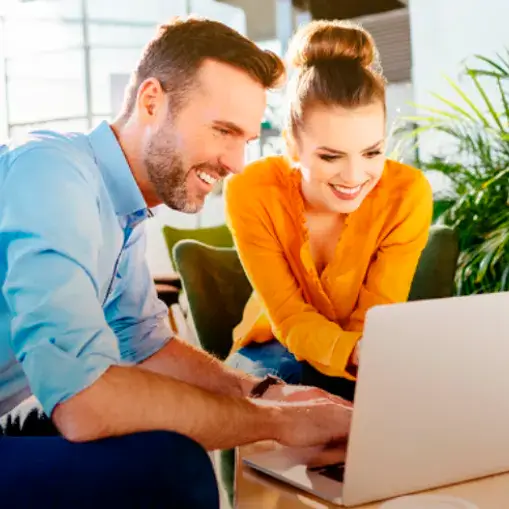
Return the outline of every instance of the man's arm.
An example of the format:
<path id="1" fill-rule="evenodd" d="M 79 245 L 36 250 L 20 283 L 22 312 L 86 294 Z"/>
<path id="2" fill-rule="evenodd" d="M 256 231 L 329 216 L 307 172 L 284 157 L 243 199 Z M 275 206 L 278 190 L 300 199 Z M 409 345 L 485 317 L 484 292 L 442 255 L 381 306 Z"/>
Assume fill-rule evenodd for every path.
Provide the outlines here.
<path id="1" fill-rule="evenodd" d="M 174 337 L 174 333 L 169 326 L 167 306 L 159 300 L 146 259 L 146 236 L 143 224 L 139 224 L 134 230 L 126 247 L 119 269 L 121 276 L 117 282 L 112 297 L 105 310 L 108 323 L 114 331 L 119 341 L 120 353 L 123 360 L 143 367 L 151 371 L 163 374 L 219 394 L 237 396 L 247 396 L 258 379 L 230 369 L 214 357 Z"/>
<path id="2" fill-rule="evenodd" d="M 209 449 L 233 447 L 248 442 L 271 438 L 271 424 L 278 420 L 277 407 L 264 407 L 249 400 L 211 393 L 201 388 L 159 374 L 135 367 L 125 367 L 113 366 L 92 385 L 69 400 L 58 405 L 52 413 L 53 420 L 64 436 L 73 441 L 87 441 L 106 437 L 153 430 L 174 431 L 191 437 Z"/>
<path id="3" fill-rule="evenodd" d="M 351 409 L 337 404 L 327 399 L 304 403 L 277 403 L 214 394 L 197 387 L 136 367 L 123 367 L 113 366 L 88 388 L 55 407 L 52 417 L 57 427 L 67 439 L 79 442 L 132 433 L 155 430 L 173 431 L 189 436 L 208 449 L 224 449 L 260 440 L 273 439 L 285 445 L 299 447 L 322 445 L 344 439 L 350 427 Z"/>
<path id="4" fill-rule="evenodd" d="M 237 397 L 248 397 L 254 387 L 261 379 L 229 367 L 207 353 L 186 343 L 180 339 L 175 338 L 158 352 L 140 365 L 142 367 L 151 371 L 169 376 L 215 393 Z M 262 396 L 264 400 L 270 400 L 282 402 L 305 402 L 325 398 L 345 406 L 352 405 L 343 399 L 328 393 L 318 388 L 299 385 L 280 384 L 271 386 Z"/>
<path id="5" fill-rule="evenodd" d="M 75 162 L 75 153 L 37 142 L 12 159 L 0 189 L 0 248 L 6 264 L 5 280 L 1 290 L 10 313 L 10 345 L 28 380 L 31 389 L 48 416 L 56 404 L 71 397 L 93 383 L 112 365 L 118 364 L 120 359 L 118 342 L 112 330 L 108 327 L 100 302 L 102 287 L 99 275 L 100 249 L 103 242 L 96 184 L 89 170 Z"/>
<path id="6" fill-rule="evenodd" d="M 113 436 L 153 430 L 163 430 L 174 431 L 190 437 L 209 449 L 228 448 L 266 439 L 274 439 L 285 445 L 300 447 L 322 445 L 344 439 L 350 429 L 351 409 L 326 399 L 303 403 L 277 403 L 214 394 L 197 387 L 136 367 L 119 367 L 113 366 L 88 388 L 56 407 L 52 415 L 53 421 L 65 437 L 72 441 L 87 441 Z"/>
<path id="7" fill-rule="evenodd" d="M 145 369 L 177 379 L 218 394 L 240 397 L 247 397 L 250 393 L 252 388 L 258 383 L 260 379 L 229 367 L 211 355 L 189 344 L 178 338 L 174 338 L 154 355 L 139 365 Z"/>

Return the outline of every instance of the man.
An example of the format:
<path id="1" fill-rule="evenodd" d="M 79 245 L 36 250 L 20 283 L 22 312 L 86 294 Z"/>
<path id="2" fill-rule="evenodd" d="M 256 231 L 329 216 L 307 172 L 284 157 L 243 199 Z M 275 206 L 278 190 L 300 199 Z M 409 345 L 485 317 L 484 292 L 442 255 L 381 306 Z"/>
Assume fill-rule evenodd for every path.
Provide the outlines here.
<path id="1" fill-rule="evenodd" d="M 208 355 L 174 337 L 167 322 L 167 310 L 157 298 L 144 257 L 144 222 L 150 215 L 150 208 L 162 203 L 186 213 L 197 213 L 215 182 L 243 168 L 245 144 L 258 136 L 267 92 L 284 75 L 282 61 L 218 22 L 191 18 L 165 24 L 144 51 L 127 90 L 123 112 L 113 125 L 103 123 L 87 135 L 38 132 L 23 144 L 0 150 L 0 411 L 4 437 L 0 439 L 0 498 L 21 506 L 90 507 L 98 503 L 115 507 L 218 508 L 217 486 L 205 449 L 227 448 L 264 439 L 274 439 L 291 446 L 321 445 L 346 436 L 351 409 L 317 389 L 287 387 L 269 379 L 262 381 L 231 370 Z"/>

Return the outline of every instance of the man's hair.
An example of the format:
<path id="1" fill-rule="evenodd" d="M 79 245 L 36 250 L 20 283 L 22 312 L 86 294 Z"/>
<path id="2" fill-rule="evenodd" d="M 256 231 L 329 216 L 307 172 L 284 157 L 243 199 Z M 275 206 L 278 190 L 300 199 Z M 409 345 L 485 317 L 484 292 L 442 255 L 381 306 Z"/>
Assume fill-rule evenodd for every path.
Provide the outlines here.
<path id="1" fill-rule="evenodd" d="M 203 61 L 210 59 L 233 66 L 243 71 L 267 90 L 278 86 L 285 73 L 284 63 L 274 52 L 260 49 L 256 44 L 233 29 L 219 22 L 193 16 L 185 18 L 178 17 L 159 27 L 156 35 L 146 46 L 127 87 L 121 119 L 126 120 L 133 112 L 139 87 L 146 79 L 153 78 L 158 80 L 165 92 L 171 92 L 172 105 L 179 104 L 194 83 L 196 75 Z"/>

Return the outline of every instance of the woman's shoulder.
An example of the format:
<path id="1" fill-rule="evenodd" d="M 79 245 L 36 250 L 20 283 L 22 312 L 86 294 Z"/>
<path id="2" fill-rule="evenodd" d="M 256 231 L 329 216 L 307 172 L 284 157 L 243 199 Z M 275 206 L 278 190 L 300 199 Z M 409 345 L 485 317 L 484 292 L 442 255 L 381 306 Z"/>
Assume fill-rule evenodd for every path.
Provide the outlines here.
<path id="1" fill-rule="evenodd" d="M 283 156 L 270 156 L 255 161 L 248 164 L 242 172 L 227 179 L 225 186 L 225 194 L 227 200 L 232 199 L 234 195 L 237 199 L 252 198 L 263 195 L 266 199 L 268 189 L 284 191 L 288 187 L 288 182 L 291 172 L 291 167 L 287 158 Z"/>
<path id="2" fill-rule="evenodd" d="M 381 187 L 387 191 L 392 199 L 396 198 L 400 202 L 428 200 L 432 200 L 432 193 L 430 184 L 424 173 L 420 170 L 410 165 L 393 160 L 387 159 L 385 165 L 384 173 L 381 182 Z"/>

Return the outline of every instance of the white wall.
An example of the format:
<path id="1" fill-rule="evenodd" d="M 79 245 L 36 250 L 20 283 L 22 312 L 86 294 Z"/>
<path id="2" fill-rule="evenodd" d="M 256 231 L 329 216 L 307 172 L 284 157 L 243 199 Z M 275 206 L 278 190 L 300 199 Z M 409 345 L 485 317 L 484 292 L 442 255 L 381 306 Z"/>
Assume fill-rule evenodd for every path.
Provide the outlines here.
<path id="1" fill-rule="evenodd" d="M 475 53 L 494 58 L 496 52 L 503 53 L 509 46 L 509 0 L 464 0 L 460 1 L 442 0 L 410 0 L 409 4 L 411 28 L 412 56 L 413 62 L 412 77 L 416 104 L 435 106 L 440 104 L 429 93 L 434 92 L 451 99 L 456 97 L 451 88 L 444 79 L 444 74 L 456 80 L 462 68 L 462 64 L 476 62 L 472 58 Z M 427 136 L 420 139 L 420 156 L 425 158 L 432 154 L 442 153 L 446 154 L 451 152 L 451 147 L 444 143 L 444 139 L 437 136 Z M 475 91 L 469 86 L 466 90 L 475 98 Z M 494 89 L 493 97 L 497 95 Z"/>
<path id="2" fill-rule="evenodd" d="M 409 151 L 411 147 L 412 143 L 401 135 L 394 134 L 395 129 L 404 127 L 409 123 L 404 120 L 404 117 L 414 115 L 415 111 L 413 102 L 414 96 L 413 84 L 409 82 L 402 82 L 400 83 L 392 83 L 387 86 L 386 93 L 387 129 L 388 137 L 387 152 L 388 156 L 395 156 L 400 160 L 407 162 L 413 161 L 413 150 Z"/>

